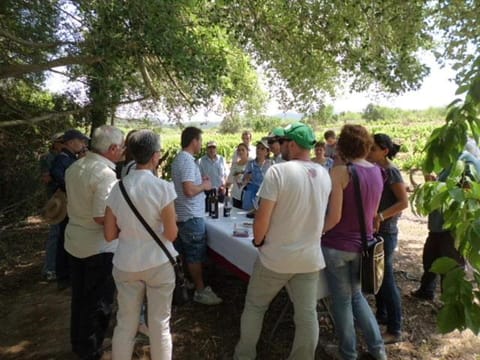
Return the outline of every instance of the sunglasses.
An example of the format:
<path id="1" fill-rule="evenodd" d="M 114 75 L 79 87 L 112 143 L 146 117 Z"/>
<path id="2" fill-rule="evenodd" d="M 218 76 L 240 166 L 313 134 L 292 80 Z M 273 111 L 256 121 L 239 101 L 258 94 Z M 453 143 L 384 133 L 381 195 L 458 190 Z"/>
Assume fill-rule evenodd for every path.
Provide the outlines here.
<path id="1" fill-rule="evenodd" d="M 282 138 L 278 140 L 278 141 L 281 146 L 284 142 L 288 142 L 292 140 L 291 139 L 283 138 Z"/>

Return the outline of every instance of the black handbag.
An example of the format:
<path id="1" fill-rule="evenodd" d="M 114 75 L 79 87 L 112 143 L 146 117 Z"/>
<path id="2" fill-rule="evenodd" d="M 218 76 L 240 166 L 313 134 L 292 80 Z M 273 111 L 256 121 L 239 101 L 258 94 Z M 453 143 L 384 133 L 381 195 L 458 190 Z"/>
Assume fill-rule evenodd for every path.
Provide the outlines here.
<path id="1" fill-rule="evenodd" d="M 360 269 L 362 290 L 365 294 L 377 294 L 382 284 L 384 275 L 384 239 L 379 235 L 375 233 L 372 240 L 368 241 L 366 231 L 364 210 L 362 204 L 361 191 L 358 176 L 355 167 L 350 163 L 348 167 L 352 177 L 358 212 L 362 241 L 362 252 Z"/>
<path id="2" fill-rule="evenodd" d="M 138 219 L 153 238 L 162 249 L 172 265 L 174 269 L 175 273 L 175 286 L 173 296 L 173 305 L 182 305 L 189 301 L 189 299 L 182 262 L 179 256 L 174 259 L 163 243 L 155 232 L 145 220 L 135 207 L 127 193 L 124 185 L 122 181 L 119 181 L 119 186 L 122 193 L 126 201 Z"/>

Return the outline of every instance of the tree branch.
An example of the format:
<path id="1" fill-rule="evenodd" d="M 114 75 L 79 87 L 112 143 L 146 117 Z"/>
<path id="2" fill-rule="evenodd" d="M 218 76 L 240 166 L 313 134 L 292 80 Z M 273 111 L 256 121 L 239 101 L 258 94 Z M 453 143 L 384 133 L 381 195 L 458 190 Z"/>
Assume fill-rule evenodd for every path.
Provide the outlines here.
<path id="1" fill-rule="evenodd" d="M 21 119 L 17 120 L 12 120 L 0 122 L 0 128 L 11 126 L 22 125 L 31 125 L 35 123 L 47 120 L 55 119 L 61 117 L 80 113 L 85 112 L 90 109 L 90 105 L 85 107 L 73 110 L 54 113 L 47 114 L 32 118 L 28 120 Z"/>
<path id="2" fill-rule="evenodd" d="M 172 84 L 177 90 L 180 94 L 187 102 L 193 110 L 196 110 L 196 108 L 192 101 L 183 91 L 177 83 L 173 77 L 172 77 L 163 61 L 160 59 L 159 58 L 160 63 L 168 78 Z"/>
<path id="3" fill-rule="evenodd" d="M 88 82 L 84 80 L 81 80 L 77 78 L 71 76 L 67 73 L 60 71 L 52 69 L 49 69 L 48 71 L 61 75 L 67 78 L 71 81 L 74 81 L 79 82 L 85 85 L 88 85 Z"/>
<path id="4" fill-rule="evenodd" d="M 30 64 L 9 64 L 0 66 L 0 79 L 15 77 L 19 77 L 26 74 L 39 72 L 51 69 L 56 67 L 69 65 L 80 64 L 91 64 L 99 62 L 103 59 L 97 56 L 80 56 L 70 55 L 64 57 L 55 59 L 44 63 Z"/>
<path id="5" fill-rule="evenodd" d="M 61 117 L 71 115 L 78 114 L 89 111 L 91 109 L 91 105 L 87 105 L 87 106 L 80 108 L 74 110 L 51 113 L 35 117 L 27 120 L 23 119 L 11 120 L 0 122 L 0 128 L 19 125 L 31 125 L 38 122 L 55 119 Z M 139 97 L 141 98 L 129 99 L 114 105 L 118 106 L 121 105 L 125 105 L 146 100 L 150 98 L 149 96 Z"/>
<path id="6" fill-rule="evenodd" d="M 146 86 L 149 90 L 151 94 L 154 98 L 158 98 L 159 96 L 157 91 L 154 87 L 150 76 L 146 68 L 144 61 L 142 57 L 140 57 L 139 62 L 140 69 L 142 77 Z"/>
<path id="7" fill-rule="evenodd" d="M 54 48 L 61 45 L 75 44 L 72 42 L 66 42 L 58 41 L 50 43 L 40 43 L 23 39 L 17 37 L 13 34 L 3 29 L 0 29 L 0 36 L 2 36 L 10 40 L 22 45 L 29 47 L 38 48 L 42 48 L 46 49 L 50 48 Z"/>

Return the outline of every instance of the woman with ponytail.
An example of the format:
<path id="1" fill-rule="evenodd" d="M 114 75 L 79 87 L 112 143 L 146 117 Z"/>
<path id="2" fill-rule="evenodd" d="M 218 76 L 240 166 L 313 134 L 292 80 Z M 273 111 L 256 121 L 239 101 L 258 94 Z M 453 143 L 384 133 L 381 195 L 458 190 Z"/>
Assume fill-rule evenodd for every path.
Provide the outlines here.
<path id="1" fill-rule="evenodd" d="M 376 315 L 379 324 L 388 326 L 383 336 L 385 344 L 395 343 L 401 341 L 402 309 L 400 292 L 397 286 L 394 275 L 393 268 L 394 251 L 397 246 L 398 236 L 398 228 L 397 224 L 402 210 L 408 206 L 408 199 L 405 185 L 400 172 L 397 167 L 393 164 L 392 160 L 399 150 L 400 146 L 392 142 L 391 138 L 385 134 L 374 134 L 374 143 L 368 156 L 368 160 L 375 163 L 379 166 L 384 169 L 387 177 L 380 202 L 379 209 L 374 221 L 374 226 L 377 232 L 384 238 L 385 264 L 385 270 L 383 283 L 376 297 L 377 310 Z"/>

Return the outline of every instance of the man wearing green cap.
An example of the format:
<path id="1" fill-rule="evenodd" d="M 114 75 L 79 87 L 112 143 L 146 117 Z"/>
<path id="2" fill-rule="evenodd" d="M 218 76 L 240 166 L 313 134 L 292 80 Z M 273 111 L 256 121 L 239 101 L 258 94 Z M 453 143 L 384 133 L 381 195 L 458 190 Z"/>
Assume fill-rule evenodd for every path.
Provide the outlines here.
<path id="1" fill-rule="evenodd" d="M 259 248 L 259 255 L 249 282 L 241 323 L 240 340 L 235 349 L 234 360 L 256 359 L 256 345 L 260 335 L 264 315 L 270 303 L 282 287 L 286 287 L 294 306 L 295 336 L 289 359 L 314 359 L 318 340 L 319 330 L 316 311 L 319 270 L 325 267 L 320 242 L 328 199 L 331 189 L 331 182 L 327 171 L 320 165 L 310 161 L 310 152 L 315 142 L 315 137 L 311 128 L 302 123 L 296 123 L 285 128 L 283 136 L 279 139 L 283 158 L 288 161 L 274 165 L 268 169 L 258 193 L 261 200 L 255 218 L 253 227 L 254 233 L 253 245 Z"/>

